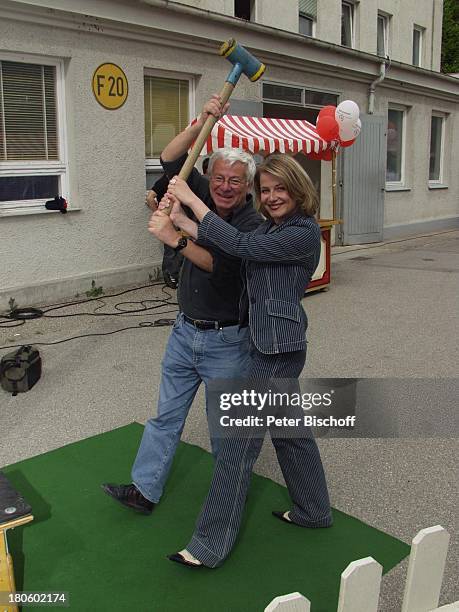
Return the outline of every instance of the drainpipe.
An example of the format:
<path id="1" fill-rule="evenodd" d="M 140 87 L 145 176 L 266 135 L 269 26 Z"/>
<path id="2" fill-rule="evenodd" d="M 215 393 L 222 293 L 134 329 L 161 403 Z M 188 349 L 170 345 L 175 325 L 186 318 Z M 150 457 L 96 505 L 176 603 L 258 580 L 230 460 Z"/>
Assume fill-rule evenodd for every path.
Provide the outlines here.
<path id="1" fill-rule="evenodd" d="M 374 114 L 375 91 L 378 84 L 384 80 L 386 72 L 386 59 L 380 65 L 380 76 L 376 79 L 370 84 L 368 100 L 368 114 Z M 389 62 L 390 64 L 390 59 Z"/>

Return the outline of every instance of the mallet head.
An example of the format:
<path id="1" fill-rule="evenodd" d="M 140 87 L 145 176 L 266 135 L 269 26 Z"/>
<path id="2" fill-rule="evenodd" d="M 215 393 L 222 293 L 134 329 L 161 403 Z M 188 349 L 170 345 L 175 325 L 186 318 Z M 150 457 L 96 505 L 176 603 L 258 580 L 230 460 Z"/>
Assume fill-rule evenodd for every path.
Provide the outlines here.
<path id="1" fill-rule="evenodd" d="M 255 82 L 261 77 L 265 70 L 265 65 L 258 60 L 234 39 L 230 39 L 221 45 L 219 53 L 230 61 L 234 65 L 226 80 L 235 86 L 241 74 L 244 73 L 251 81 Z"/>

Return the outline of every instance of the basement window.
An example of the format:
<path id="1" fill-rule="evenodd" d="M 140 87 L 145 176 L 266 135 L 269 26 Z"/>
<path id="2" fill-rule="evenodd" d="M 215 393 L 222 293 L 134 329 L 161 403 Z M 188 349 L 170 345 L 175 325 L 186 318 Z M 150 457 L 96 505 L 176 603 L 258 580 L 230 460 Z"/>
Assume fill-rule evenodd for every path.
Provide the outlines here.
<path id="1" fill-rule="evenodd" d="M 235 17 L 249 21 L 254 21 L 254 0 L 235 0 L 234 5 L 234 13 Z"/>

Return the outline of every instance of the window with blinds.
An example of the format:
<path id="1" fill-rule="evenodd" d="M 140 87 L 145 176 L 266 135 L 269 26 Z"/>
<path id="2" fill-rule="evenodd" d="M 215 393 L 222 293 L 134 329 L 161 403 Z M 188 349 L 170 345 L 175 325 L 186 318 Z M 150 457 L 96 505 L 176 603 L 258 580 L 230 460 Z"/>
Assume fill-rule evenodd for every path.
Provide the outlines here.
<path id="1" fill-rule="evenodd" d="M 317 0 L 299 0 L 299 10 L 300 14 L 303 14 L 308 16 L 315 20 L 317 17 Z"/>
<path id="2" fill-rule="evenodd" d="M 145 135 L 145 155 L 147 159 L 159 158 L 162 150 L 174 137 L 186 128 L 189 123 L 189 106 L 190 84 L 188 80 L 160 77 L 145 75 L 144 80 Z"/>
<path id="3" fill-rule="evenodd" d="M 314 29 L 317 18 L 317 0 L 299 0 L 299 33 L 309 37 L 314 36 Z"/>
<path id="4" fill-rule="evenodd" d="M 53 66 L 6 61 L 0 61 L 0 162 L 54 160 L 59 160 L 56 90 L 56 68 Z"/>

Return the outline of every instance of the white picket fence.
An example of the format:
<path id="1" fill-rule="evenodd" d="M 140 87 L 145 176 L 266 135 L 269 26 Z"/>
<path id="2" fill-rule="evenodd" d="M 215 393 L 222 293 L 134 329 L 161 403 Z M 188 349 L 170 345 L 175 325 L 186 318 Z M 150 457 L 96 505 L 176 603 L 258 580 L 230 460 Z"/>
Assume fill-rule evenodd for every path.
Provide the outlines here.
<path id="1" fill-rule="evenodd" d="M 406 584 L 401 612 L 459 612 L 459 601 L 439 608 L 438 605 L 450 536 L 444 528 L 439 525 L 421 530 L 412 541 Z M 340 591 L 337 612 L 377 612 L 382 574 L 382 566 L 371 557 L 351 562 L 341 575 Z M 310 612 L 311 602 L 299 592 L 277 597 L 265 608 L 265 612 Z"/>

